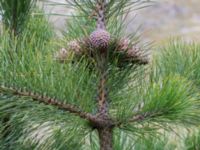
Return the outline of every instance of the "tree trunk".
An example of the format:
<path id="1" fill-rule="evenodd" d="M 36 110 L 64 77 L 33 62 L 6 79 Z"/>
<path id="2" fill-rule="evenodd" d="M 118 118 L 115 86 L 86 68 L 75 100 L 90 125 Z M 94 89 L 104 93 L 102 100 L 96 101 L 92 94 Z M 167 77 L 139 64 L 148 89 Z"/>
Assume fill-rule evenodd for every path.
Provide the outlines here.
<path id="1" fill-rule="evenodd" d="M 112 130 L 114 129 L 111 128 L 100 128 L 102 129 L 98 129 L 99 138 L 100 144 L 100 150 L 113 150 L 113 134 Z"/>

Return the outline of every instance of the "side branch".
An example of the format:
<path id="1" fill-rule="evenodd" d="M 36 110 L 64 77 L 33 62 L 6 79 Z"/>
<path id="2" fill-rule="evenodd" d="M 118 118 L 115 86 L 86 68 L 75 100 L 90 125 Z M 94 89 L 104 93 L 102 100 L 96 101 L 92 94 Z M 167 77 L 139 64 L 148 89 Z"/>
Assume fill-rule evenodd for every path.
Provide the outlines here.
<path id="1" fill-rule="evenodd" d="M 162 115 L 158 113 L 151 113 L 147 112 L 149 113 L 139 114 L 135 115 L 134 117 L 129 120 L 129 122 L 141 122 L 145 120 L 146 119 L 148 119 L 156 117 Z"/>
<path id="2" fill-rule="evenodd" d="M 81 109 L 74 105 L 70 104 L 65 104 L 56 99 L 48 97 L 49 96 L 40 95 L 32 92 L 28 92 L 20 89 L 20 90 L 11 87 L 7 87 L 0 85 L 0 93 L 3 93 L 10 92 L 14 95 L 24 97 L 28 97 L 32 98 L 33 101 L 37 101 L 45 104 L 48 105 L 54 106 L 61 110 L 63 110 L 73 114 L 80 117 L 81 118 L 90 121 L 94 122 L 97 119 L 92 114 L 82 111 Z"/>
<path id="3" fill-rule="evenodd" d="M 153 112 L 155 113 L 147 112 L 142 114 L 137 114 L 133 116 L 133 117 L 129 119 L 125 122 L 117 122 L 116 121 L 115 126 L 119 126 L 118 127 L 125 123 L 127 124 L 128 123 L 140 122 L 144 121 L 148 119 L 150 119 L 161 116 L 163 114 L 161 113 L 156 112 L 158 113 Z"/>

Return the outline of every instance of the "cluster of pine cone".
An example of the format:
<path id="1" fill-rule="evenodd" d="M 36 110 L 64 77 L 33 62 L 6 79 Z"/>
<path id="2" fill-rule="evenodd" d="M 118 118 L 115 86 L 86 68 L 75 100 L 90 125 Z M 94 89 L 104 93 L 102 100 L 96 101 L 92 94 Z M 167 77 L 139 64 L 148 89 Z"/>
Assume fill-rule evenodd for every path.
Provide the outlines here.
<path id="1" fill-rule="evenodd" d="M 105 51 L 112 51 L 108 53 L 112 55 L 112 57 L 118 57 L 118 62 L 122 64 L 123 63 L 148 64 L 148 60 L 149 59 L 144 56 L 144 51 L 143 51 L 139 48 L 136 46 L 131 44 L 131 42 L 129 38 L 122 38 L 120 39 L 112 38 L 109 32 L 103 29 L 96 29 L 96 30 L 92 32 L 88 38 L 70 41 L 67 45 L 67 47 L 65 48 L 60 49 L 54 56 L 57 60 L 61 62 L 65 62 L 70 56 L 81 57 L 84 55 L 86 56 L 93 57 L 98 53 L 105 53 Z"/>

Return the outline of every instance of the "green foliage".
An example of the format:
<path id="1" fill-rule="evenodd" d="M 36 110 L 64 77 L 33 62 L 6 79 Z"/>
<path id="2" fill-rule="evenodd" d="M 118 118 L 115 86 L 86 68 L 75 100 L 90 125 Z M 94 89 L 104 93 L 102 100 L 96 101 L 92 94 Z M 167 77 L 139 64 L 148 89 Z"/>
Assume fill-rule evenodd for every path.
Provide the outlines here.
<path id="1" fill-rule="evenodd" d="M 194 81 L 194 82 L 198 87 L 199 85 L 200 73 L 199 69 L 200 61 L 200 46 L 199 44 L 191 43 L 187 44 L 182 41 L 178 40 L 174 40 L 174 41 L 169 42 L 169 44 L 161 49 L 160 51 L 155 54 L 157 55 L 154 60 L 156 68 L 154 73 L 158 75 L 157 76 L 161 76 L 160 75 L 164 76 L 172 74 L 178 74 L 187 78 L 190 80 Z M 156 75 L 154 75 L 155 79 L 156 77 Z"/>
<path id="2" fill-rule="evenodd" d="M 199 44 L 193 43 L 184 43 L 183 41 L 179 40 L 173 40 L 166 46 L 156 53 L 156 56 L 154 60 L 154 72 L 152 76 L 156 81 L 158 76 L 178 75 L 188 80 L 195 86 L 196 86 L 196 92 L 199 96 L 199 89 L 200 81 L 199 83 L 200 76 L 199 72 L 200 58 L 200 48 Z M 190 150 L 199 149 L 199 133 L 198 129 L 194 129 L 193 128 L 192 133 L 188 134 L 187 138 L 185 140 L 185 149 Z"/>
<path id="3" fill-rule="evenodd" d="M 10 38 L 9 34 L 2 36 L 1 47 L 1 60 L 1 69 L 0 82 L 11 86 L 15 86 L 18 88 L 25 88 L 30 91 L 34 91 L 40 93 L 45 93 L 50 96 L 69 102 L 80 105 L 85 110 L 92 111 L 93 95 L 90 83 L 92 78 L 85 69 L 85 63 L 74 65 L 70 63 L 67 65 L 61 65 L 52 59 L 52 52 L 54 47 L 49 42 L 47 46 L 38 45 L 35 41 L 35 36 L 32 36 L 32 39 L 28 44 L 26 40 L 13 42 L 12 45 L 8 45 Z M 48 149 L 54 147 L 61 149 L 66 149 L 66 147 L 75 147 L 79 148 L 78 142 L 82 142 L 77 137 L 80 132 L 83 138 L 85 130 L 81 131 L 85 125 L 87 128 L 87 124 L 81 122 L 72 116 L 72 118 L 66 113 L 52 107 L 47 107 L 39 103 L 35 103 L 31 100 L 26 98 L 13 97 L 8 93 L 9 98 L 3 98 L 7 95 L 1 95 L 1 103 L 0 101 L 1 110 L 0 119 L 4 118 L 9 114 L 10 121 L 7 123 L 12 124 L 11 130 L 13 134 L 7 137 L 3 143 L 6 148 L 9 145 L 14 145 L 9 149 L 16 149 L 18 144 L 20 149 L 29 149 L 31 145 L 34 149 Z M 13 51 L 10 57 L 10 46 L 15 47 L 17 43 L 18 48 L 18 52 Z M 48 127 L 42 134 L 40 130 L 44 130 L 42 129 Z M 44 138 L 44 142 L 40 143 L 40 138 Z M 79 140 L 73 144 L 73 140 L 77 138 Z M 29 135 L 33 135 L 32 138 L 28 139 Z M 3 126 L 0 130 L 5 132 Z M 76 126 L 83 126 L 80 128 Z M 73 123 L 73 125 L 69 124 Z"/>
<path id="4" fill-rule="evenodd" d="M 79 140 L 87 134 L 87 130 L 82 129 L 84 126 L 87 127 L 84 122 L 80 122 L 82 121 L 62 111 L 59 111 L 53 107 L 47 107 L 38 103 L 34 103 L 26 98 L 20 99 L 16 97 L 12 97 L 8 95 L 5 99 L 1 94 L 1 100 L 0 104 L 5 106 L 2 108 L 1 106 L 1 117 L 10 114 L 9 123 L 10 127 L 5 130 L 5 128 L 1 128 L 2 133 L 0 137 L 0 140 L 4 142 L 4 146 L 11 146 L 10 148 L 11 150 L 20 149 L 30 149 L 31 146 L 35 149 L 47 149 L 55 147 L 55 148 L 62 149 L 66 148 L 68 149 L 76 147 L 79 148 L 83 141 Z M 6 137 L 1 137 L 9 130 L 13 133 Z"/>
<path id="5" fill-rule="evenodd" d="M 196 150 L 200 149 L 200 131 L 198 131 L 194 130 L 194 133 L 189 135 L 188 136 L 185 140 L 186 149 L 189 150 Z"/>
<path id="6" fill-rule="evenodd" d="M 111 106 L 110 114 L 122 122 L 126 122 L 132 115 L 144 115 L 141 121 L 126 124 L 121 126 L 122 131 L 127 131 L 128 135 L 141 136 L 145 134 L 154 134 L 155 130 L 167 127 L 165 123 L 169 124 L 194 124 L 198 123 L 198 99 L 195 88 L 192 83 L 185 78 L 177 76 L 160 77 L 160 80 L 156 81 L 140 80 L 144 70 L 140 69 L 136 72 L 128 67 L 125 71 L 112 69 L 110 72 L 110 79 L 109 83 L 111 91 L 110 96 L 110 108 Z M 21 43 L 20 51 L 12 53 L 13 63 L 10 57 L 8 44 L 9 38 L 9 33 L 7 36 L 3 35 L 1 43 L 1 64 L 0 81 L 5 84 L 19 88 L 25 88 L 29 91 L 33 91 L 55 97 L 68 103 L 72 103 L 77 105 L 89 112 L 95 112 L 95 103 L 94 99 L 96 82 L 97 80 L 96 73 L 92 73 L 87 67 L 87 62 L 81 61 L 82 62 L 74 65 L 72 61 L 65 64 L 59 64 L 52 59 L 52 54 L 54 46 L 49 43 L 41 49 L 41 47 L 32 47 L 34 42 L 25 43 Z M 63 128 L 66 132 L 55 131 L 55 136 L 53 135 L 44 142 L 38 145 L 38 141 L 27 139 L 23 144 L 26 148 L 26 145 L 32 145 L 38 148 L 49 149 L 51 146 L 61 150 L 64 145 L 72 140 L 64 137 L 69 134 L 76 139 L 80 129 L 84 128 L 90 130 L 85 122 L 81 123 L 79 119 L 56 109 L 54 107 L 50 107 L 34 102 L 26 98 L 17 98 L 10 96 L 12 100 L 4 99 L 5 95 L 1 95 L 1 105 L 1 117 L 11 111 L 12 121 L 19 121 L 23 118 L 22 122 L 15 123 L 20 129 L 16 127 L 14 133 L 17 133 L 23 129 L 27 132 L 21 134 L 13 135 L 8 143 L 17 142 L 21 146 L 23 139 L 33 132 L 39 132 L 38 130 L 42 130 L 44 122 L 50 122 L 49 127 L 54 129 L 54 123 L 57 127 L 65 123 L 64 127 L 74 127 L 75 132 L 71 133 L 67 128 Z M 129 145 L 122 143 L 115 148 L 121 149 Z M 95 143 L 97 143 L 96 147 L 98 148 L 97 138 L 94 142 L 92 139 L 90 147 Z M 119 136 L 116 132 L 116 137 L 127 138 L 124 134 Z M 83 134 L 82 139 L 88 139 L 88 134 Z M 72 123 L 71 119 L 76 121 L 79 127 Z M 35 125 L 38 124 L 33 130 L 26 130 Z M 60 140 L 51 143 L 55 137 Z M 92 138 L 96 137 L 93 131 Z M 125 76 L 122 81 L 122 74 Z M 33 139 L 37 138 L 36 133 Z M 60 141 L 62 144 L 55 144 Z M 77 140 L 75 143 L 78 144 Z M 22 149 L 27 149 L 23 147 Z M 96 149 L 92 147 L 91 149 Z M 132 144 L 131 142 L 130 149 Z"/>
<path id="7" fill-rule="evenodd" d="M 3 22 L 6 28 L 7 28 L 11 31 L 12 31 L 14 35 L 16 35 L 20 33 L 23 30 L 25 22 L 28 20 L 31 10 L 32 6 L 33 7 L 36 0 L 1 0 L 0 3 L 0 10 L 3 20 Z"/>
<path id="8" fill-rule="evenodd" d="M 154 121 L 157 121 L 156 119 L 160 120 L 162 123 L 166 118 L 168 123 L 172 122 L 173 123 L 178 123 L 182 122 L 183 124 L 192 123 L 191 121 L 194 120 L 198 120 L 198 118 L 195 118 L 198 111 L 199 103 L 197 92 L 192 84 L 188 81 L 178 76 L 170 76 L 166 78 L 165 78 L 160 81 L 156 82 L 150 84 L 149 89 L 148 89 L 144 98 L 144 106 L 142 109 L 141 113 L 144 113 L 149 112 L 151 116 L 152 114 L 152 119 L 154 120 L 154 115 L 157 116 Z M 189 118 L 185 118 L 186 114 L 191 120 L 186 120 Z M 164 116 L 163 120 L 162 118 L 163 114 Z M 194 111 L 196 110 L 197 112 Z"/>
<path id="9" fill-rule="evenodd" d="M 47 43 L 55 42 L 54 35 L 53 27 L 50 24 L 47 18 L 44 16 L 42 11 L 38 9 L 34 9 L 34 12 L 39 14 L 37 15 L 31 15 L 29 19 L 30 20 L 27 20 L 25 25 L 24 26 L 23 32 L 17 37 L 14 37 L 12 34 L 10 37 L 8 36 L 9 30 L 4 30 L 4 32 L 2 32 L 0 38 L 2 43 L 1 44 L 3 49 L 11 51 L 11 54 L 13 51 L 17 51 L 19 49 L 30 49 L 34 51 L 41 49 L 42 50 L 48 51 L 52 50 L 44 47 L 48 44 Z"/>
<path id="10" fill-rule="evenodd" d="M 23 32 L 22 36 L 26 36 L 27 40 L 31 40 L 34 35 L 35 37 L 36 40 L 37 38 L 37 42 L 42 44 L 43 43 L 49 42 L 53 37 L 55 33 L 54 33 L 52 25 L 49 23 L 48 18 L 45 17 L 42 10 L 36 8 L 32 11 L 34 12 L 30 17 L 26 24 L 25 30 Z"/>
<path id="11" fill-rule="evenodd" d="M 5 83 L 11 86 L 15 86 L 18 88 L 22 88 L 26 87 L 28 91 L 33 91 L 39 93 L 45 93 L 52 97 L 56 97 L 59 99 L 69 101 L 78 105 L 83 106 L 82 108 L 86 107 L 88 109 L 92 109 L 93 97 L 93 91 L 96 89 L 93 89 L 93 77 L 89 74 L 89 70 L 86 69 L 86 65 L 84 62 L 72 65 L 72 62 L 68 64 L 64 65 L 59 64 L 52 58 L 52 54 L 54 46 L 49 43 L 47 48 L 47 46 L 42 47 L 41 45 L 33 47 L 34 42 L 35 42 L 33 38 L 33 44 L 31 40 L 29 43 L 20 43 L 17 53 L 12 52 L 12 59 L 10 59 L 10 51 L 5 49 L 2 45 L 1 54 L 2 57 L 1 62 L 1 72 L 0 79 L 1 83 Z M 7 42 L 5 39 L 5 46 Z M 13 45 L 14 48 L 17 45 Z M 21 40 L 26 41 L 27 40 Z"/>
<path id="12" fill-rule="evenodd" d="M 136 136 L 120 130 L 116 129 L 114 132 L 114 141 L 113 139 L 114 145 L 114 150 L 173 150 L 178 148 L 176 144 L 178 143 L 173 144 L 171 141 L 170 143 L 168 137 L 160 134 L 156 134 L 144 136 Z M 96 132 L 92 132 L 91 134 L 87 136 L 88 141 L 83 148 L 87 150 L 99 150 L 98 137 Z"/>
<path id="13" fill-rule="evenodd" d="M 173 150 L 177 148 L 176 145 L 171 144 L 166 141 L 170 140 L 165 137 L 161 136 L 156 136 L 158 137 L 148 137 L 137 139 L 134 146 L 136 150 Z M 150 139 L 152 140 L 149 140 Z"/>
<path id="14" fill-rule="evenodd" d="M 155 82 L 150 82 L 146 86 L 140 87 L 143 89 L 136 95 L 132 94 L 130 99 L 124 102 L 126 105 L 122 103 L 118 105 L 125 108 L 118 109 L 124 113 L 118 118 L 128 119 L 124 116 L 134 116 L 131 122 L 128 120 L 123 120 L 128 123 L 120 126 L 123 131 L 127 131 L 137 136 L 154 135 L 155 130 L 159 130 L 159 129 L 171 131 L 172 126 L 180 127 L 189 128 L 193 125 L 198 125 L 199 121 L 198 112 L 199 114 L 199 97 L 195 88 L 189 81 L 179 76 L 170 76 Z"/>

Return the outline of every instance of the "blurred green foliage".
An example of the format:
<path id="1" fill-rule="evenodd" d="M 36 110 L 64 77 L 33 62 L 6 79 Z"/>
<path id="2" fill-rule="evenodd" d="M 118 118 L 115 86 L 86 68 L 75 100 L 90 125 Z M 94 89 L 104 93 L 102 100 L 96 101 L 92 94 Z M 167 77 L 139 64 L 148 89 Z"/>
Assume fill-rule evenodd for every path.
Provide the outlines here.
<path id="1" fill-rule="evenodd" d="M 24 30 L 24 25 L 30 16 L 31 12 L 31 9 L 34 7 L 36 0 L 1 0 L 0 3 L 0 12 L 2 16 L 3 21 L 5 28 L 8 28 L 11 32 L 11 34 L 17 35 Z"/>

